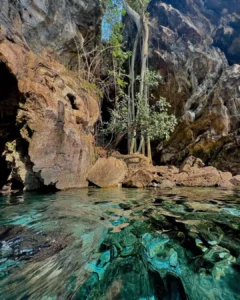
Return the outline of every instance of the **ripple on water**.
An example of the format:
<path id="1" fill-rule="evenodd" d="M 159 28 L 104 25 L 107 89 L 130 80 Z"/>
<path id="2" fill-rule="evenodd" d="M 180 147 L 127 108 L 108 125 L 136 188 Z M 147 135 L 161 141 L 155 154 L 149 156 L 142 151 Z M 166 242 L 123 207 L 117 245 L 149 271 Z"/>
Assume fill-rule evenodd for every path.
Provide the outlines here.
<path id="1" fill-rule="evenodd" d="M 107 189 L 102 190 L 94 188 L 49 194 L 28 194 L 0 198 L 0 299 L 135 299 L 225 299 L 240 299 L 239 275 L 240 267 L 240 217 L 240 192 L 215 189 L 180 188 L 172 190 L 171 193 L 152 190 Z"/>

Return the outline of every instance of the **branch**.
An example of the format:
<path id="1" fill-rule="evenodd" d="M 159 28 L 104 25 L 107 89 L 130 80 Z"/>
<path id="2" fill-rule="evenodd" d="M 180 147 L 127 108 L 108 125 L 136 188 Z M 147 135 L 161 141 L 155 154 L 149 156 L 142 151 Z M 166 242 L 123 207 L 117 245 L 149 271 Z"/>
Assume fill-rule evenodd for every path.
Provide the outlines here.
<path id="1" fill-rule="evenodd" d="M 140 27 L 140 15 L 134 10 L 130 7 L 126 0 L 121 0 L 124 8 L 129 16 L 132 18 L 136 25 L 139 30 Z"/>

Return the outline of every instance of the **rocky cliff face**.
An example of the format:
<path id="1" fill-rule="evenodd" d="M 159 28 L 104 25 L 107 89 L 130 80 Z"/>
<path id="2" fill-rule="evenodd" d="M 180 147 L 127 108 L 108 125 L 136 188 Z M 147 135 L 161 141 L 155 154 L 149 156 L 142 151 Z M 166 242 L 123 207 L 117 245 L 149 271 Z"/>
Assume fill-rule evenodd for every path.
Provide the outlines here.
<path id="1" fill-rule="evenodd" d="M 99 116 L 99 104 L 96 94 L 83 86 L 90 86 L 78 79 L 75 73 L 69 71 L 59 62 L 72 63 L 76 57 L 76 46 L 72 47 L 73 42 L 79 37 L 96 32 L 99 27 L 101 13 L 99 1 L 71 1 L 25 0 L 13 1 L 4 0 L 0 8 L 0 157 L 0 185 L 11 179 L 15 188 L 23 188 L 30 190 L 46 187 L 62 189 L 87 186 L 87 173 L 94 159 L 94 125 Z"/>
<path id="2" fill-rule="evenodd" d="M 162 75 L 163 79 L 159 89 L 156 93 L 166 97 L 172 106 L 172 111 L 178 116 L 179 124 L 173 136 L 163 148 L 159 145 L 161 152 L 161 162 L 168 163 L 177 163 L 183 160 L 187 155 L 192 154 L 201 158 L 206 162 L 226 171 L 230 170 L 234 173 L 240 173 L 240 64 L 240 26 L 240 2 L 235 0 L 222 1 L 210 0 L 185 0 L 181 1 L 173 0 L 152 0 L 149 7 L 151 28 L 150 54 L 149 63 L 154 68 Z M 160 157 L 159 153 L 155 158 Z"/>
<path id="3" fill-rule="evenodd" d="M 47 47 L 52 49 L 58 54 L 61 60 L 71 64 L 76 63 L 77 51 L 82 38 L 88 37 L 94 43 L 100 38 L 101 28 L 101 19 L 103 12 L 100 0 L 93 0 L 89 1 L 85 0 L 12 0 L 2 0 L 0 11 L 0 23 L 6 27 L 15 41 L 25 40 L 30 47 L 36 52 L 40 52 Z"/>

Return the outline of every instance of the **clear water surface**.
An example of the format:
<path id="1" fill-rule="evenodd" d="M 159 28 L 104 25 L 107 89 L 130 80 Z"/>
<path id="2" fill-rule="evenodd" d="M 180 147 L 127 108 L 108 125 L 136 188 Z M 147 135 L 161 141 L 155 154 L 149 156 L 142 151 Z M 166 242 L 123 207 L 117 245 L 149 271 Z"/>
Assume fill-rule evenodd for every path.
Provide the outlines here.
<path id="1" fill-rule="evenodd" d="M 108 299 L 131 300 L 158 299 L 225 300 L 240 299 L 240 191 L 228 191 L 217 189 L 179 188 L 169 191 L 120 189 L 93 189 L 60 192 L 53 194 L 39 194 L 29 193 L 7 197 L 0 197 L 0 299 L 45 299 L 89 299 L 104 300 Z"/>

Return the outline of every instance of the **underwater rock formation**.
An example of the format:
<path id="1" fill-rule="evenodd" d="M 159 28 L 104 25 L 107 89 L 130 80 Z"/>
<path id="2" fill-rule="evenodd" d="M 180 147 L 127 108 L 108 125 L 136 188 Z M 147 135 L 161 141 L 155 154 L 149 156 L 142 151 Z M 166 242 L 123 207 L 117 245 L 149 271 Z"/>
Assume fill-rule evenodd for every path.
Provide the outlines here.
<path id="1" fill-rule="evenodd" d="M 238 209 L 226 208 L 222 202 L 218 202 L 219 208 L 205 200 L 201 202 L 198 197 L 197 202 L 182 195 L 178 198 L 173 194 L 155 196 L 148 209 L 145 202 L 143 211 L 140 210 L 140 202 L 135 202 L 136 206 L 134 210 L 134 201 L 130 200 L 126 203 L 129 214 L 125 216 L 120 215 L 121 210 L 113 210 L 111 215 L 109 210 L 107 214 L 113 217 L 112 226 L 116 227 L 127 222 L 127 227 L 119 231 L 108 232 L 99 248 L 99 250 L 85 266 L 85 270 L 89 273 L 89 278 L 77 291 L 75 299 L 128 299 L 131 292 L 131 299 L 211 299 L 234 299 L 240 291 L 235 276 L 239 273 L 239 263 L 236 258 L 239 254 L 239 246 L 236 240 L 229 242 L 229 237 L 223 234 L 223 223 L 233 235 L 231 237 L 235 236 L 235 231 L 239 231 L 239 214 Z M 232 226 L 226 214 L 231 214 L 233 224 Z M 147 220 L 140 219 L 143 214 Z M 227 278 L 232 278 L 231 285 Z M 220 290 L 226 285 L 224 291 Z M 146 201 L 146 194 L 143 200 Z"/>
<path id="2" fill-rule="evenodd" d="M 0 181 L 0 187 L 8 180 L 13 181 L 13 189 L 33 190 L 46 187 L 53 189 L 62 189 L 87 186 L 87 174 L 94 161 L 94 125 L 99 116 L 99 107 L 98 98 L 93 89 L 84 88 L 85 82 L 78 79 L 76 74 L 66 69 L 59 61 L 69 64 L 77 58 L 76 47 L 72 45 L 75 39 L 88 31 L 95 34 L 99 25 L 101 13 L 99 1 L 93 1 L 89 4 L 83 1 L 76 1 L 71 4 L 67 1 L 20 1 L 16 3 L 11 1 L 5 1 L 1 4 L 0 13 L 0 77 L 1 81 L 0 94 L 0 166 L 1 170 Z M 38 53 L 34 54 L 33 50 Z"/>
<path id="3" fill-rule="evenodd" d="M 162 95 L 171 103 L 173 113 L 178 117 L 179 123 L 174 134 L 167 143 L 158 147 L 159 152 L 153 156 L 156 162 L 179 164 L 190 154 L 202 158 L 204 162 L 214 166 L 224 171 L 230 171 L 236 174 L 240 174 L 240 134 L 239 130 L 240 120 L 240 74 L 239 39 L 240 35 L 239 22 L 240 2 L 235 0 L 225 1 L 216 1 L 186 0 L 182 1 L 170 0 L 152 0 L 149 5 L 151 37 L 150 35 L 150 44 L 149 67 L 154 69 L 163 77 L 159 87 L 155 92 L 156 96 Z M 126 20 L 126 37 L 131 45 L 135 33 L 130 22 Z"/>

